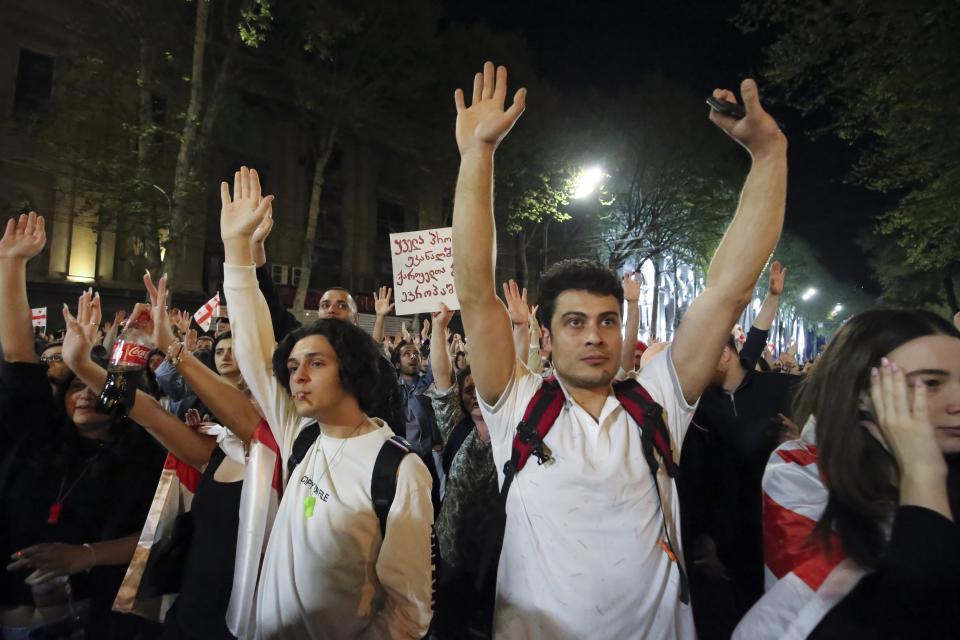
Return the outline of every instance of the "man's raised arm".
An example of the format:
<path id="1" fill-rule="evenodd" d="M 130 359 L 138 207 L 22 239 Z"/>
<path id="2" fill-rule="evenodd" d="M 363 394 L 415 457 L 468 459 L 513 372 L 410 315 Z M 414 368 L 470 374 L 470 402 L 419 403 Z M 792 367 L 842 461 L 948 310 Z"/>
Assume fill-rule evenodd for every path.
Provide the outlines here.
<path id="1" fill-rule="evenodd" d="M 507 88 L 507 71 L 505 67 L 495 68 L 492 62 L 486 62 L 482 73 L 475 74 L 470 107 L 466 105 L 462 90 L 456 89 L 455 98 L 457 112 L 456 137 L 461 156 L 461 163 L 456 187 L 453 218 L 453 248 L 455 283 L 465 331 L 470 341 L 472 353 L 484 355 L 471 361 L 472 373 L 479 396 L 488 404 L 495 405 L 506 388 L 516 367 L 510 320 L 503 304 L 496 295 L 494 275 L 496 238 L 493 208 L 493 157 L 498 144 L 513 126 L 524 110 L 526 90 L 522 88 L 517 92 L 509 109 L 504 110 Z"/>
<path id="2" fill-rule="evenodd" d="M 753 80 L 747 79 L 741 84 L 741 93 L 747 116 L 739 120 L 711 109 L 710 119 L 751 154 L 752 165 L 741 193 L 738 209 L 710 264 L 705 290 L 694 302 L 684 316 L 672 347 L 673 360 L 685 399 L 694 403 L 709 382 L 731 329 L 752 296 L 754 286 L 780 236 L 785 206 L 787 164 L 786 155 L 787 141 L 776 123 L 761 107 L 757 86 Z M 737 102 L 734 93 L 718 89 L 712 93 L 716 99 Z"/>

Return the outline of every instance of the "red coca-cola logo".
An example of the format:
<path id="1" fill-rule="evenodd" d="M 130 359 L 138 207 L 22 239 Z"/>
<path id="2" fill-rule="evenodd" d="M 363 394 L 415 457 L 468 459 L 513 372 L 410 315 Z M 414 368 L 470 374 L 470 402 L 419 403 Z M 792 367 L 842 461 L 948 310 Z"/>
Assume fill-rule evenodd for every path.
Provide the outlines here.
<path id="1" fill-rule="evenodd" d="M 119 340 L 116 344 L 110 361 L 113 366 L 127 368 L 142 368 L 146 365 L 147 359 L 151 349 L 144 345 Z"/>

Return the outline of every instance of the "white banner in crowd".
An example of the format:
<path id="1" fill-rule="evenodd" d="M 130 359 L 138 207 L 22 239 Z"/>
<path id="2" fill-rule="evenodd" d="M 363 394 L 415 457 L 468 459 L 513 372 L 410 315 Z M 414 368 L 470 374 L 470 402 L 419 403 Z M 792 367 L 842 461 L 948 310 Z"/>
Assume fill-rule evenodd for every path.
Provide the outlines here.
<path id="1" fill-rule="evenodd" d="M 452 244 L 452 227 L 390 234 L 394 295 L 397 315 L 407 315 L 419 313 L 439 311 L 441 301 L 451 309 L 459 309 L 459 304 L 454 290 Z"/>
<path id="2" fill-rule="evenodd" d="M 41 308 L 35 308 L 31 309 L 32 317 L 32 327 L 42 327 L 45 332 L 47 325 L 47 307 L 43 307 Z"/>
<path id="3" fill-rule="evenodd" d="M 194 314 L 194 318 L 198 325 L 205 331 L 209 331 L 212 322 L 215 318 L 220 317 L 221 310 L 219 292 L 206 303 Z"/>

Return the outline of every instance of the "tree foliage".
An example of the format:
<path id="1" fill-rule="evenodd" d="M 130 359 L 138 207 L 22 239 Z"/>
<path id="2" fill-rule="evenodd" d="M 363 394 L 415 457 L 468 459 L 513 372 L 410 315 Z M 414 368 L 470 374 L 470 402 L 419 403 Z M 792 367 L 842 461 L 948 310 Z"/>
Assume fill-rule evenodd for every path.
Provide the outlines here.
<path id="1" fill-rule="evenodd" d="M 708 261 L 736 207 L 738 189 L 745 163 L 737 157 L 738 149 L 708 121 L 701 101 L 674 83 L 661 77 L 653 76 L 643 79 L 636 90 L 620 97 L 613 113 L 609 113 L 611 154 L 609 161 L 608 199 L 602 217 L 606 224 L 601 237 L 609 264 L 618 268 L 629 260 L 639 265 L 649 260 L 661 260 L 668 255 L 684 262 L 703 265 Z"/>
<path id="2" fill-rule="evenodd" d="M 955 204 L 960 198 L 960 129 L 956 125 L 956 106 L 960 101 L 960 83 L 955 72 L 960 65 L 960 3 L 931 0 L 903 3 L 890 0 L 834 2 L 771 0 L 747 0 L 738 21 L 747 32 L 772 27 L 777 35 L 766 51 L 765 77 L 782 92 L 784 100 L 814 120 L 826 122 L 813 133 L 830 133 L 862 150 L 850 178 L 872 189 L 898 194 L 899 203 L 876 223 L 875 233 L 894 240 L 901 250 L 876 253 L 873 260 L 879 280 L 893 284 L 883 270 L 896 270 L 897 264 L 884 258 L 894 256 L 918 273 L 948 270 L 956 276 L 960 242 L 960 223 Z"/>

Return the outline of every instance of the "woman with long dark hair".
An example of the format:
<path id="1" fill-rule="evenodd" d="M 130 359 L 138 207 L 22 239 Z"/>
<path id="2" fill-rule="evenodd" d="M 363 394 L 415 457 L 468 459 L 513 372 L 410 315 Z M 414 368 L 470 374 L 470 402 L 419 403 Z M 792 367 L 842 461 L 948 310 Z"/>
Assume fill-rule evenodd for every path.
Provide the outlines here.
<path id="1" fill-rule="evenodd" d="M 47 366 L 39 362 L 34 347 L 25 276 L 26 262 L 40 253 L 45 243 L 44 219 L 32 212 L 8 223 L 0 243 L 0 290 L 5 296 L 0 308 L 0 340 L 4 348 L 4 360 L 0 365 L 0 432 L 4 445 L 0 466 L 0 554 L 9 559 L 4 571 L 0 571 L 0 624 L 3 637 L 61 637 L 82 629 L 88 638 L 132 638 L 144 630 L 144 624 L 133 617 L 111 613 L 111 605 L 131 557 L 161 469 L 163 453 L 137 424 L 125 418 L 115 419 L 97 409 L 97 394 L 69 370 L 61 383 L 63 393 L 54 394 L 47 377 Z M 100 320 L 99 298 L 94 298 L 86 329 L 94 336 Z"/>
<path id="2" fill-rule="evenodd" d="M 784 591 L 775 585 L 741 622 L 734 637 L 779 637 L 840 638 L 954 637 L 960 628 L 960 531 L 953 520 L 960 507 L 960 332 L 946 320 L 930 312 L 882 309 L 867 311 L 849 320 L 839 331 L 800 388 L 795 413 L 799 424 L 814 420 L 816 445 L 811 447 L 827 496 L 811 540 L 827 557 L 844 558 L 825 579 L 808 607 L 797 607 L 794 619 L 787 620 L 782 607 L 773 606 Z M 764 480 L 765 487 L 778 484 L 777 470 L 788 467 L 771 465 Z M 813 488 L 798 501 L 816 502 Z"/>

